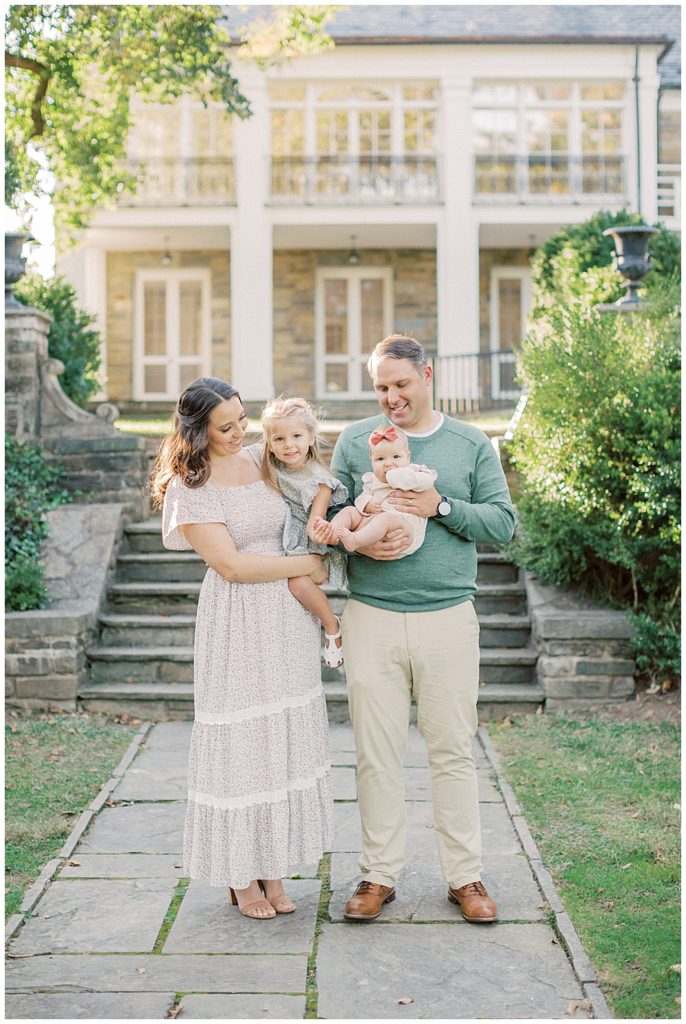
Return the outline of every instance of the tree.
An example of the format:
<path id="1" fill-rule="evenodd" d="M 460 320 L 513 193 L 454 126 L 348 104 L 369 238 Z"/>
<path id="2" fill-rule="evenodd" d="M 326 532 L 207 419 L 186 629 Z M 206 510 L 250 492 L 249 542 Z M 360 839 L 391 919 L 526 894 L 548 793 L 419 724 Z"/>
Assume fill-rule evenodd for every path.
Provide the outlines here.
<path id="1" fill-rule="evenodd" d="M 227 55 L 230 37 L 221 22 L 222 10 L 216 6 L 47 4 L 9 6 L 6 18 L 6 156 L 10 160 L 6 183 L 6 204 L 19 205 L 23 193 L 38 195 L 52 192 L 49 171 L 57 182 L 54 200 L 57 227 L 75 231 L 86 225 L 90 208 L 109 204 L 124 191 L 135 191 L 136 178 L 123 170 L 130 124 L 130 100 L 134 94 L 145 102 L 168 103 L 191 91 L 205 101 L 219 101 L 241 118 L 251 116 L 249 101 L 242 93 Z M 279 14 L 267 51 L 269 59 L 286 59 L 300 52 L 314 52 L 331 44 L 323 26 L 334 8 L 291 8 L 287 18 Z M 248 41 L 247 56 L 256 57 Z M 258 55 L 264 59 L 265 46 Z"/>

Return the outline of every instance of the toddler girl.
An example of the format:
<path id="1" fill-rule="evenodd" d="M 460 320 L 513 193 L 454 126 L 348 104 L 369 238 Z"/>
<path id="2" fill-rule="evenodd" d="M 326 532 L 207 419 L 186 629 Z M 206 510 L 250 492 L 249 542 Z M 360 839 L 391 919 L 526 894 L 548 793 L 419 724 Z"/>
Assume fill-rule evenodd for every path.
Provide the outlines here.
<path id="1" fill-rule="evenodd" d="M 315 411 L 305 399 L 279 397 L 269 402 L 261 412 L 264 439 L 263 464 L 265 479 L 283 495 L 288 506 L 282 546 L 288 555 L 316 553 L 325 555 L 330 585 L 343 590 L 347 584 L 345 555 L 315 541 L 312 534 L 312 523 L 315 518 L 323 517 L 331 503 L 338 505 L 347 500 L 348 491 L 321 462 L 317 432 L 318 423 Z M 287 585 L 295 597 L 322 622 L 325 632 L 324 660 L 329 667 L 337 667 L 343 663 L 341 645 L 340 624 L 324 592 L 307 576 L 290 578 Z"/>
<path id="2" fill-rule="evenodd" d="M 313 528 L 331 543 L 341 542 L 348 551 L 352 552 L 372 544 L 383 538 L 390 529 L 403 527 L 410 538 L 410 546 L 397 557 L 402 558 L 416 551 L 423 542 L 426 530 L 426 518 L 399 511 L 386 500 L 393 489 L 424 491 L 431 489 L 438 473 L 422 465 L 411 464 L 408 441 L 403 431 L 392 425 L 373 432 L 368 439 L 372 471 L 363 475 L 363 490 L 352 506 L 344 508 L 334 516 L 328 525 L 323 519 L 313 520 Z"/>

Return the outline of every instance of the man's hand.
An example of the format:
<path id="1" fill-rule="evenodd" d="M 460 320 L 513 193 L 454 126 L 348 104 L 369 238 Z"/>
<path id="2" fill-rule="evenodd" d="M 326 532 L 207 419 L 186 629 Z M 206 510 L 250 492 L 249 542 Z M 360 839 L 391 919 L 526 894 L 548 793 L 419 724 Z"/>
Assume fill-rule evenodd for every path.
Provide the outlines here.
<path id="1" fill-rule="evenodd" d="M 399 527 L 388 531 L 383 539 L 370 546 L 358 549 L 358 553 L 376 560 L 392 560 L 408 548 L 410 543 L 411 538 L 408 530 Z"/>
<path id="2" fill-rule="evenodd" d="M 437 490 L 433 488 L 427 491 L 407 491 L 396 489 L 390 492 L 386 501 L 400 512 L 407 513 L 427 518 L 435 516 L 441 496 Z"/>
<path id="3" fill-rule="evenodd" d="M 337 544 L 339 539 L 337 531 L 333 524 L 320 517 L 316 517 L 308 526 L 307 531 L 309 538 L 320 544 L 333 545 Z"/>

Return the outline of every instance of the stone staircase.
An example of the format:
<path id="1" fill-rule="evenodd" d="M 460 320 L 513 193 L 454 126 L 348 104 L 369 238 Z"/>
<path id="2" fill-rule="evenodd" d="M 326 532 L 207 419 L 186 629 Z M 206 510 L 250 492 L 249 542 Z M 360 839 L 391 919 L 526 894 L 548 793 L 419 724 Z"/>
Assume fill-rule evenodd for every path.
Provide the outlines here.
<path id="1" fill-rule="evenodd" d="M 159 517 L 127 525 L 123 547 L 118 556 L 116 576 L 109 588 L 107 607 L 101 614 L 99 643 L 89 650 L 89 679 L 78 695 L 81 706 L 89 710 L 131 715 L 145 719 L 193 718 L 193 641 L 196 606 L 206 566 L 194 552 L 167 552 L 162 547 Z M 534 711 L 543 701 L 543 692 L 535 681 L 536 653 L 531 644 L 525 589 L 517 568 L 495 549 L 479 550 L 478 589 L 475 605 L 481 627 L 481 653 L 479 709 L 480 720 L 501 718 L 516 711 Z M 344 671 L 321 665 L 330 721 L 346 721 L 348 716 Z M 346 595 L 330 590 L 331 601 L 338 615 L 344 608 Z"/>

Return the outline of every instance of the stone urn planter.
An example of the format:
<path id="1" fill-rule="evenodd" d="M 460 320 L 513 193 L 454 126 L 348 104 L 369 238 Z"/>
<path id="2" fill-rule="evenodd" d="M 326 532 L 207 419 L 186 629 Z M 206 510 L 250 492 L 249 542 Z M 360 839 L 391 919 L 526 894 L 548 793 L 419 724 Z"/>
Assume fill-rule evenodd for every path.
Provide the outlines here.
<path id="1" fill-rule="evenodd" d="M 629 225 L 605 229 L 603 235 L 611 237 L 615 243 L 614 266 L 626 280 L 626 294 L 615 303 L 603 308 L 620 307 L 624 309 L 631 309 L 640 305 L 642 301 L 637 294 L 642 284 L 642 279 L 651 269 L 651 257 L 646 248 L 649 239 L 660 233 L 658 229 L 642 225 Z"/>
<path id="2" fill-rule="evenodd" d="M 5 308 L 22 308 L 22 304 L 17 300 L 13 293 L 13 288 L 25 273 L 26 258 L 21 257 L 22 250 L 27 241 L 34 241 L 30 234 L 23 232 L 6 232 L 5 237 Z"/>

